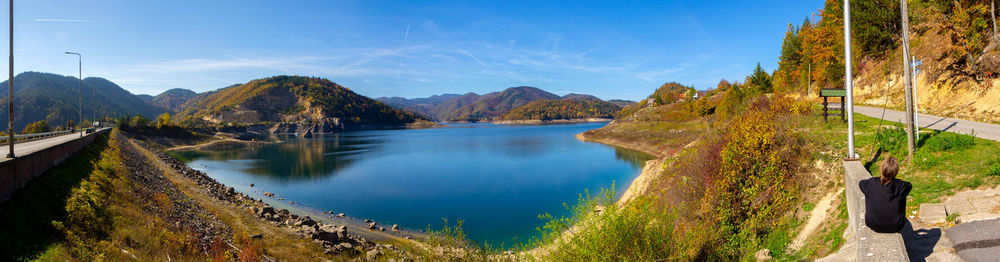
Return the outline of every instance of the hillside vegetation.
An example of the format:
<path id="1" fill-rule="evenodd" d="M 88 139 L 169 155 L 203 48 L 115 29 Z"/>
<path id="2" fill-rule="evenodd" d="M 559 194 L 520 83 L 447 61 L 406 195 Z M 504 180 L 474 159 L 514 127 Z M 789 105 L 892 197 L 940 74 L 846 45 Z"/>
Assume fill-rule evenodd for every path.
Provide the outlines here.
<path id="1" fill-rule="evenodd" d="M 604 101 L 594 96 L 585 94 L 568 94 L 561 97 L 537 88 L 523 86 L 510 88 L 500 92 L 495 92 L 480 96 L 474 93 L 468 93 L 464 95 L 451 94 L 437 95 L 425 98 L 408 99 L 400 97 L 382 97 L 377 99 L 395 108 L 419 114 L 438 121 L 453 122 L 503 121 L 516 120 L 556 120 L 590 118 L 611 118 L 619 108 L 635 104 L 635 102 L 623 100 Z"/>
<path id="2" fill-rule="evenodd" d="M 195 92 L 187 89 L 174 88 L 166 91 L 149 99 L 149 103 L 175 112 L 180 111 L 187 102 L 199 94 Z"/>
<path id="3" fill-rule="evenodd" d="M 483 120 L 490 121 L 498 117 L 511 110 L 525 105 L 532 101 L 543 99 L 558 99 L 561 97 L 537 88 L 523 86 L 510 88 L 500 92 L 489 93 L 480 97 L 473 103 L 458 108 L 451 112 L 447 112 L 441 120 L 453 122 L 460 122 L 464 121 L 475 122 Z"/>
<path id="4" fill-rule="evenodd" d="M 15 112 L 14 125 L 14 130 L 21 130 L 30 123 L 44 121 L 51 127 L 64 126 L 70 121 L 80 122 L 80 83 L 78 78 L 47 73 L 31 72 L 26 72 L 16 75 L 14 81 Z M 103 78 L 89 77 L 82 81 L 82 115 L 86 123 L 93 122 L 95 106 L 98 119 L 105 116 L 114 118 L 132 115 L 140 115 L 151 118 L 163 113 L 164 109 L 147 104 L 143 100 L 115 84 Z M 0 103 L 7 105 L 8 85 L 6 80 L 0 84 Z M 0 110 L 0 122 L 6 130 L 8 115 L 8 110 Z M 95 88 L 97 96 L 94 100 Z"/>
<path id="5" fill-rule="evenodd" d="M 437 119 L 439 112 L 445 108 L 440 105 L 457 98 L 463 97 L 463 95 L 453 94 L 443 94 L 441 95 L 435 95 L 425 98 L 420 98 L 408 99 L 401 97 L 380 97 L 376 99 L 392 107 L 416 113 L 432 119 Z M 472 95 L 477 99 L 478 95 L 471 93 L 465 95 L 467 96 Z"/>
<path id="6" fill-rule="evenodd" d="M 982 121 L 1000 122 L 1000 52 L 991 19 L 990 1 L 960 0 L 920 0 L 908 2 L 910 22 L 910 54 L 923 61 L 915 83 L 918 105 L 922 112 L 945 116 L 953 116 Z M 901 29 L 899 1 L 877 0 L 873 1 L 853 1 L 851 6 L 853 61 L 856 103 L 873 106 L 903 109 L 904 100 Z M 805 21 L 801 24 L 789 24 L 779 56 L 779 68 L 774 74 L 774 86 L 779 89 L 816 95 L 819 88 L 844 88 L 843 1 L 827 1 L 818 21 Z"/>
<path id="7" fill-rule="evenodd" d="M 569 99 L 550 100 L 546 99 L 533 101 L 525 105 L 511 110 L 498 118 L 502 120 L 555 120 L 572 119 L 595 118 L 602 118 L 611 119 L 622 108 L 617 105 L 597 99 L 574 99 Z"/>
<path id="8" fill-rule="evenodd" d="M 289 76 L 276 76 L 229 87 L 201 95 L 189 101 L 185 109 L 173 117 L 183 123 L 235 123 L 309 121 L 314 121 L 335 118 L 339 121 L 353 124 L 376 125 L 402 125 L 415 122 L 424 118 L 415 114 L 392 108 L 382 103 L 358 94 L 327 79 L 311 77 Z"/>

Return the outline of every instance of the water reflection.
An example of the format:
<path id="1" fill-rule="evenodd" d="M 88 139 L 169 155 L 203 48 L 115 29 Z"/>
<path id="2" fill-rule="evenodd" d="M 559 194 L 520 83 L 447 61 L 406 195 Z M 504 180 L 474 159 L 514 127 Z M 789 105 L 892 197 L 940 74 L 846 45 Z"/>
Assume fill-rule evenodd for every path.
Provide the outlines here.
<path id="1" fill-rule="evenodd" d="M 645 162 L 653 158 L 649 155 L 642 152 L 618 147 L 614 147 L 615 155 L 615 159 L 629 163 L 632 167 L 641 170 Z"/>
<path id="2" fill-rule="evenodd" d="M 377 153 L 385 141 L 377 136 L 367 135 L 352 135 L 335 134 L 310 138 L 281 137 L 283 142 L 236 149 L 182 152 L 183 156 L 193 159 L 200 159 L 222 161 L 249 160 L 241 163 L 239 170 L 248 174 L 264 177 L 268 177 L 283 181 L 298 180 L 314 180 L 336 175 L 338 171 L 348 167 L 359 159 L 365 154 Z"/>
<path id="3" fill-rule="evenodd" d="M 508 126 L 485 124 L 458 125 L 447 128 L 412 130 L 393 130 L 352 132 L 316 138 L 286 138 L 285 142 L 238 150 L 220 150 L 189 153 L 190 165 L 227 184 L 257 185 L 251 190 L 272 192 L 298 204 L 321 210 L 335 210 L 357 217 L 374 219 L 382 223 L 420 229 L 430 225 L 438 228 L 442 217 L 466 220 L 465 229 L 470 238 L 480 243 L 511 243 L 512 238 L 529 239 L 536 234 L 535 227 L 543 226 L 537 215 L 548 212 L 557 216 L 566 214 L 563 203 L 573 204 L 583 191 L 597 192 L 614 184 L 615 190 L 623 192 L 650 157 L 640 152 L 576 140 L 574 135 L 587 130 L 602 127 L 602 122 L 575 125 L 543 126 Z"/>

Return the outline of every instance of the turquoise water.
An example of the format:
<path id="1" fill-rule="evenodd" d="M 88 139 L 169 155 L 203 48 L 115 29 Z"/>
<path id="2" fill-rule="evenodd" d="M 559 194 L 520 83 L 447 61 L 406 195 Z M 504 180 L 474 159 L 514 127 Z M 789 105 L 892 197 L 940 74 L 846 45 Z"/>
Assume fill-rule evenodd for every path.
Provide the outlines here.
<path id="1" fill-rule="evenodd" d="M 219 150 L 185 153 L 192 160 L 188 165 L 246 193 L 258 195 L 266 190 L 297 204 L 320 210 L 330 210 L 360 219 L 373 219 L 384 225 L 396 224 L 409 229 L 441 228 L 443 218 L 465 220 L 464 229 L 469 238 L 479 243 L 504 244 L 509 247 L 516 237 L 521 243 L 538 234 L 535 229 L 545 223 L 537 215 L 544 213 L 568 215 L 563 203 L 572 205 L 586 189 L 593 193 L 613 185 L 621 193 L 641 171 L 642 163 L 650 157 L 637 152 L 594 143 L 578 141 L 573 135 L 600 127 L 607 123 L 586 123 L 569 125 L 515 126 L 487 124 L 458 124 L 436 129 L 367 131 L 349 132 L 318 138 L 289 139 L 285 142 L 235 150 Z"/>

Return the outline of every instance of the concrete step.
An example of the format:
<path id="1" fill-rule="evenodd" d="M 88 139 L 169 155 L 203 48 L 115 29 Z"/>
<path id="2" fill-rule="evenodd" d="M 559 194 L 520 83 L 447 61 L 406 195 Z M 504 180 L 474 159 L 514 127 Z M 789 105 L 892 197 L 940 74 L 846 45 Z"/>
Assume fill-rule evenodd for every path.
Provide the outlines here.
<path id="1" fill-rule="evenodd" d="M 947 210 L 945 204 L 941 203 L 922 203 L 919 208 L 919 215 L 922 220 L 927 223 L 936 224 L 945 223 L 948 215 Z"/>

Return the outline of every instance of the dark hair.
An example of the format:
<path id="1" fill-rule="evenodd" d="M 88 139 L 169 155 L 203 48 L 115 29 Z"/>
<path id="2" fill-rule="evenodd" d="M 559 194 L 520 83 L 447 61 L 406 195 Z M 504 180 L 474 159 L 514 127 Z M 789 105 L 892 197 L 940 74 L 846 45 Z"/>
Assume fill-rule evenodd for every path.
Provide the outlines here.
<path id="1" fill-rule="evenodd" d="M 881 184 L 886 185 L 890 182 L 896 177 L 898 170 L 898 161 L 894 157 L 890 156 L 882 160 L 881 169 Z"/>

